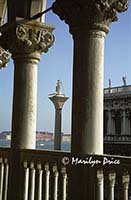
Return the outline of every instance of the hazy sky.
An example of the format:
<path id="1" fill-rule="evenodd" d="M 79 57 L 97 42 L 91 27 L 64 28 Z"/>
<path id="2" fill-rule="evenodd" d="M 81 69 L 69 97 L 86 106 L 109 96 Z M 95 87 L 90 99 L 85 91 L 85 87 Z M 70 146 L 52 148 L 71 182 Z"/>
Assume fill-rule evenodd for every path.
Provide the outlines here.
<path id="1" fill-rule="evenodd" d="M 51 12 L 46 15 L 46 23 L 53 24 L 56 26 L 54 33 L 55 37 L 55 42 L 53 47 L 49 49 L 49 53 L 43 53 L 38 68 L 38 97 L 37 120 L 37 130 L 54 132 L 54 120 L 55 112 L 54 107 L 52 103 L 48 98 L 48 94 L 49 94 L 55 91 L 56 82 L 59 78 L 63 83 L 65 94 L 71 98 L 65 103 L 63 110 L 63 123 L 62 128 L 63 132 L 67 133 L 71 133 L 71 113 L 72 79 L 72 60 L 73 44 L 72 37 L 69 33 L 68 29 L 68 25 L 63 22 L 54 14 Z M 118 22 L 112 23 L 110 27 L 110 31 L 106 38 L 105 43 L 105 48 L 104 83 L 104 87 L 108 87 L 108 78 L 112 79 L 112 86 L 118 86 L 122 84 L 122 76 L 127 76 L 127 83 L 131 85 L 131 20 L 131 7 L 130 5 L 127 12 L 119 14 L 118 17 L 119 18 Z M 0 132 L 6 130 L 11 130 L 12 101 L 13 95 L 13 63 L 14 62 L 10 61 L 5 69 L 0 70 L 0 102 L 1 100 L 0 109 Z M 48 7 L 52 4 L 53 0 L 49 0 L 47 7 Z"/>

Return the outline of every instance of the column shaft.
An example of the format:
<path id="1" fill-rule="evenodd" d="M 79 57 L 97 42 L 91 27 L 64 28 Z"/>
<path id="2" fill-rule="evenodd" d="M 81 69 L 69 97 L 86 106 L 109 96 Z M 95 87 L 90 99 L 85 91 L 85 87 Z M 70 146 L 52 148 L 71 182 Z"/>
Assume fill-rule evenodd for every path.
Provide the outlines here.
<path id="1" fill-rule="evenodd" d="M 114 200 L 114 186 L 110 186 L 109 193 L 109 200 Z"/>
<path id="2" fill-rule="evenodd" d="M 54 145 L 54 149 L 57 150 L 61 150 L 61 119 L 62 115 L 61 114 L 61 109 L 57 109 L 56 107 L 55 120 L 55 132 Z"/>
<path id="3" fill-rule="evenodd" d="M 130 111 L 128 110 L 126 110 L 126 133 L 124 134 L 129 135 L 130 133 Z"/>
<path id="4" fill-rule="evenodd" d="M 97 185 L 97 200 L 104 200 L 104 185 L 103 181 Z"/>
<path id="5" fill-rule="evenodd" d="M 112 133 L 112 123 L 111 110 L 109 110 L 108 113 L 108 125 L 107 128 L 108 126 L 107 132 L 108 130 L 108 135 L 111 135 Z"/>
<path id="6" fill-rule="evenodd" d="M 124 188 L 124 200 L 128 200 L 128 188 Z"/>
<path id="7" fill-rule="evenodd" d="M 36 115 L 37 85 L 37 66 L 38 60 L 25 58 L 23 59 L 22 57 L 18 59 L 15 59 L 14 84 L 14 95 L 13 106 L 12 127 L 12 139 L 11 144 L 12 148 L 27 149 L 34 149 L 35 147 L 36 127 Z"/>
<path id="8" fill-rule="evenodd" d="M 125 110 L 123 110 L 123 114 L 122 127 L 122 134 L 125 135 L 126 133 L 126 115 Z"/>
<path id="9" fill-rule="evenodd" d="M 115 122 L 116 124 L 115 119 L 115 112 L 116 111 L 112 110 L 111 115 L 111 132 L 112 130 L 111 134 L 114 135 L 115 135 Z"/>
<path id="10" fill-rule="evenodd" d="M 78 35 L 74 36 L 74 56 L 73 79 L 73 94 L 72 117 L 72 144 L 71 146 L 72 152 L 78 152 L 78 148 L 80 153 L 103 153 L 103 76 L 104 40 L 105 33 L 101 31 L 91 31 L 87 32 L 81 31 Z"/>
<path id="11" fill-rule="evenodd" d="M 130 135 L 130 121 L 128 117 L 128 123 L 127 130 L 127 134 Z"/>

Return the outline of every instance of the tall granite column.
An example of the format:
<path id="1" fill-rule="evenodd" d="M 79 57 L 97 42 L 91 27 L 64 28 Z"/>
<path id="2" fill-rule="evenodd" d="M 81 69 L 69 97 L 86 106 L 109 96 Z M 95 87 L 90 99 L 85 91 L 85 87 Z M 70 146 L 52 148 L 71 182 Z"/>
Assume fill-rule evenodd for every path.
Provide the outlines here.
<path id="1" fill-rule="evenodd" d="M 3 27 L 1 43 L 5 49 L 7 49 L 12 53 L 12 57 L 14 61 L 14 94 L 13 103 L 12 126 L 12 131 L 11 150 L 10 163 L 9 182 L 9 186 L 8 199 L 22 199 L 22 191 L 23 187 L 21 182 L 22 178 L 21 166 L 20 161 L 20 151 L 18 150 L 25 149 L 35 149 L 36 125 L 36 109 L 37 87 L 37 75 L 38 61 L 40 60 L 40 56 L 42 52 L 47 52 L 49 47 L 53 44 L 54 40 L 54 36 L 52 34 L 54 27 L 34 21 L 24 23 L 17 22 L 13 24 L 13 23 Z"/>
<path id="2" fill-rule="evenodd" d="M 110 23 L 117 20 L 117 12 L 122 12 L 126 10 L 128 6 L 129 1 L 121 1 L 95 0 L 56 0 L 53 6 L 53 11 L 63 20 L 69 25 L 70 33 L 72 34 L 74 42 L 74 50 L 73 73 L 73 91 L 72 114 L 72 138 L 71 149 L 72 153 L 83 155 L 89 154 L 103 154 L 103 76 L 104 54 L 104 39 L 106 35 L 109 31 L 109 27 Z M 92 173 L 94 171 L 92 170 L 90 175 L 85 168 L 82 171 L 82 167 L 72 167 L 72 183 L 70 186 L 70 199 L 81 199 L 86 200 L 88 195 L 92 199 L 96 199 L 95 186 L 95 179 Z M 74 187 L 75 191 L 71 188 Z"/>

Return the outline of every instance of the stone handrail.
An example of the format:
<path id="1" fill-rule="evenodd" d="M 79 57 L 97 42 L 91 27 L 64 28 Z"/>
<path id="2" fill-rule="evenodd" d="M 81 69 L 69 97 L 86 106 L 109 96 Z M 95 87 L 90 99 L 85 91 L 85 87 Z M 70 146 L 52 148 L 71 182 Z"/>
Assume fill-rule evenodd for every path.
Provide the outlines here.
<path id="1" fill-rule="evenodd" d="M 127 86 L 122 86 L 110 88 L 105 88 L 104 91 L 105 96 L 106 94 L 110 94 L 122 92 L 130 92 L 131 90 L 131 85 L 125 85 Z"/>
<path id="2" fill-rule="evenodd" d="M 106 184 L 104 189 L 105 193 L 105 199 L 108 193 L 111 199 L 113 200 L 114 194 L 119 200 L 121 197 L 121 195 L 124 195 L 124 200 L 126 200 L 128 196 L 130 177 L 131 171 L 130 167 L 131 163 L 131 157 L 120 156 L 110 155 L 91 155 L 93 154 L 83 156 L 77 155 L 73 155 L 69 152 L 52 151 L 32 150 L 19 150 L 22 174 L 22 186 L 23 190 L 22 194 L 24 200 L 32 199 L 36 198 L 38 200 L 42 198 L 46 200 L 50 198 L 61 200 L 65 200 L 69 198 L 69 193 L 72 176 L 72 173 L 78 172 L 77 176 L 84 170 L 87 172 L 85 177 L 83 177 L 84 182 L 88 181 L 88 176 L 95 174 L 95 180 L 97 184 L 97 191 L 98 199 L 100 199 L 103 193 L 103 179 Z M 0 148 L 0 192 L 1 198 L 6 200 L 7 196 L 8 180 L 8 160 L 10 155 L 10 149 Z M 109 191 L 107 194 L 107 187 Z"/>
<path id="3" fill-rule="evenodd" d="M 131 135 L 127 134 L 129 135 L 105 135 L 104 138 L 105 143 L 106 142 L 110 141 L 114 142 L 114 143 L 119 141 L 120 142 L 126 142 L 124 141 L 129 142 L 131 141 Z"/>

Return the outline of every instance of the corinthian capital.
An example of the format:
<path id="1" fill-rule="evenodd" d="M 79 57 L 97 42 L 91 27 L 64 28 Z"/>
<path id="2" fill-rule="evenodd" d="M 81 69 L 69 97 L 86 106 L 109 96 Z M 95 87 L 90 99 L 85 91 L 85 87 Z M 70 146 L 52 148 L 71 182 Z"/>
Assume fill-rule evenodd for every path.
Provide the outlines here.
<path id="1" fill-rule="evenodd" d="M 85 27 L 85 26 L 89 29 L 96 29 L 101 30 L 107 33 L 109 30 L 109 26 L 111 22 L 116 21 L 117 21 L 117 13 L 126 11 L 128 9 L 129 1 L 130 0 L 80 0 L 56 0 L 54 4 L 53 5 L 53 9 L 54 13 L 55 13 L 70 26 L 70 31 Z"/>
<path id="2" fill-rule="evenodd" d="M 8 25 L 1 30 L 2 34 L 0 43 L 4 48 L 9 50 L 10 52 L 14 54 L 25 53 L 31 54 L 32 53 L 36 53 L 47 52 L 49 48 L 53 45 L 54 40 L 54 36 L 52 33 L 52 32 L 54 29 L 54 27 L 50 25 L 40 23 L 31 21 L 32 22 L 22 23 L 18 23 L 18 22 L 12 25 Z"/>
<path id="3" fill-rule="evenodd" d="M 6 51 L 0 46 L 0 68 L 5 67 L 5 66 L 7 63 L 8 62 L 9 62 L 10 57 L 8 52 Z"/>

